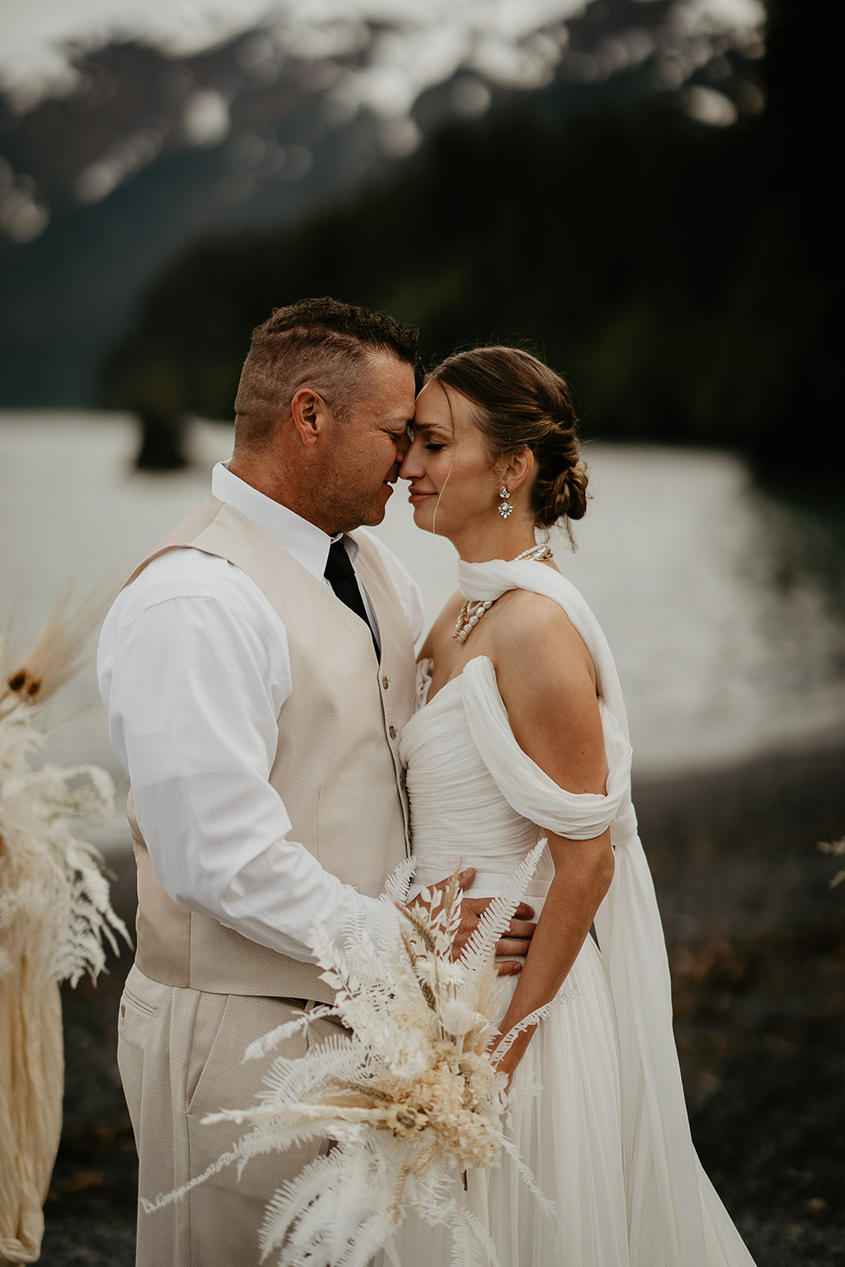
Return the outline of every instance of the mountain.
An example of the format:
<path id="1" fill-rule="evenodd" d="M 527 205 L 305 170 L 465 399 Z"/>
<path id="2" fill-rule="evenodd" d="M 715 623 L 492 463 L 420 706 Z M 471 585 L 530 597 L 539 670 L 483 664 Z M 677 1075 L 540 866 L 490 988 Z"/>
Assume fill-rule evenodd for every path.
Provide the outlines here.
<path id="1" fill-rule="evenodd" d="M 340 202 L 318 208 L 290 224 L 250 227 L 197 241 L 172 259 L 146 291 L 129 334 L 116 342 L 103 368 L 103 403 L 138 410 L 151 429 L 170 435 L 185 412 L 228 418 L 250 329 L 275 307 L 303 294 L 329 293 L 385 310 L 421 328 L 426 361 L 467 342 L 530 342 L 568 376 L 581 399 L 587 435 L 714 444 L 739 448 L 786 485 L 837 483 L 843 449 L 837 368 L 842 259 L 825 120 L 830 117 L 836 43 L 818 41 L 825 17 L 823 0 L 789 0 L 774 11 L 766 59 L 755 63 L 769 106 L 716 129 L 678 109 L 678 91 L 645 94 L 639 69 L 608 79 L 600 102 L 583 89 L 578 110 L 572 84 L 560 75 L 543 89 L 502 102 L 479 120 L 450 123 L 433 131 L 416 153 Z M 748 71 L 738 57 L 733 79 L 742 83 Z"/>
<path id="2" fill-rule="evenodd" d="M 0 101 L 0 402 L 7 404 L 88 404 L 95 399 L 97 366 L 106 348 L 130 328 L 141 298 L 169 260 L 198 238 L 294 224 L 316 209 L 344 205 L 364 183 L 378 185 L 413 161 L 413 150 L 446 121 L 502 113 L 542 91 L 542 110 L 557 123 L 612 103 L 635 103 L 659 93 L 711 123 L 724 123 L 763 104 L 757 79 L 759 36 L 752 28 L 702 29 L 692 21 L 690 0 L 593 0 L 576 19 L 550 20 L 551 5 L 538 6 L 536 26 L 491 38 L 491 32 L 461 29 L 463 42 L 437 61 L 415 33 L 376 20 L 310 32 L 310 42 L 283 25 L 243 33 L 201 53 L 177 56 L 136 41 L 75 50 L 72 58 L 77 77 L 74 89 L 18 112 L 9 98 Z"/>

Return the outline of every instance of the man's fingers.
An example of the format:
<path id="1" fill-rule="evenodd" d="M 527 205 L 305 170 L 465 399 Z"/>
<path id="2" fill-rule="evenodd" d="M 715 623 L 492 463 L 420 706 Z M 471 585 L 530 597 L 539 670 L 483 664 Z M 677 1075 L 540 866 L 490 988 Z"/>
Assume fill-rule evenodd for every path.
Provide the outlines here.
<path id="1" fill-rule="evenodd" d="M 526 940 L 532 937 L 536 928 L 536 924 L 530 921 L 513 919 L 508 926 L 505 935 L 508 938 L 515 938 L 521 940 Z"/>
<path id="2" fill-rule="evenodd" d="M 496 964 L 499 975 L 512 975 L 520 971 L 522 965 L 516 957 L 524 958 L 527 954 L 536 925 L 533 921 L 533 910 L 527 903 L 520 903 L 503 937 L 496 943 Z M 479 920 L 488 906 L 491 899 L 468 898 L 464 897 L 461 902 L 462 916 L 460 927 L 453 944 L 453 955 L 460 955 L 476 928 Z M 460 882 L 462 889 L 472 883 L 475 873 L 472 867 L 461 873 Z"/>
<path id="3" fill-rule="evenodd" d="M 528 952 L 530 941 L 523 939 L 503 938 L 497 943 L 495 964 L 498 976 L 505 976 L 515 975 L 522 970 L 522 961 Z"/>
<path id="4" fill-rule="evenodd" d="M 459 937 L 465 941 L 474 930 L 485 909 L 489 903 L 489 899 L 462 899 L 462 918 Z M 536 924 L 529 918 L 514 918 L 509 922 L 505 935 L 506 939 L 515 939 L 526 946 L 536 928 Z M 525 907 L 524 910 L 530 915 L 532 909 Z M 525 949 L 518 952 L 511 952 L 525 954 Z"/>
<path id="5" fill-rule="evenodd" d="M 468 912 L 479 919 L 490 903 L 490 898 L 479 898 L 463 897 L 462 902 L 462 911 L 465 916 Z M 534 909 L 525 903 L 520 903 L 516 909 L 512 918 L 511 927 L 519 923 L 524 925 L 534 920 Z M 463 872 L 461 876 L 468 875 L 474 876 L 474 871 L 471 867 L 467 872 Z"/>

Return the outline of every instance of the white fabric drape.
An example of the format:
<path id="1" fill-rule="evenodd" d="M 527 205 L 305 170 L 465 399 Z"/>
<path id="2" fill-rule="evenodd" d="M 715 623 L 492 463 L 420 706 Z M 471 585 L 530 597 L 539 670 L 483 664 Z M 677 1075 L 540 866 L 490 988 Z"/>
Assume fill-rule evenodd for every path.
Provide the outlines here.
<path id="1" fill-rule="evenodd" d="M 64 1065 L 60 993 L 56 981 L 41 982 L 33 972 L 28 957 L 22 957 L 11 970 L 0 977 L 0 1267 L 8 1263 L 32 1263 L 39 1259 L 44 1228 L 43 1204 L 48 1190 L 61 1132 Z"/>

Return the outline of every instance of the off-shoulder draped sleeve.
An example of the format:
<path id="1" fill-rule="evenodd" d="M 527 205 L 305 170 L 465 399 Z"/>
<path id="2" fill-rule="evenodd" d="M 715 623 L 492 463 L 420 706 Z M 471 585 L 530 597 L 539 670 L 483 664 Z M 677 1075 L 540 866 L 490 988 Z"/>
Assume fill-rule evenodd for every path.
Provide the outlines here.
<path id="1" fill-rule="evenodd" d="M 507 712 L 498 689 L 494 667 L 488 657 L 478 657 L 467 664 L 463 670 L 462 695 L 469 729 L 476 748 L 504 797 L 516 811 L 543 829 L 571 839 L 586 840 L 601 835 L 611 824 L 628 798 L 631 749 L 616 720 L 601 700 L 600 707 L 608 765 L 606 794 L 575 794 L 562 789 L 518 745 L 510 727 Z"/>

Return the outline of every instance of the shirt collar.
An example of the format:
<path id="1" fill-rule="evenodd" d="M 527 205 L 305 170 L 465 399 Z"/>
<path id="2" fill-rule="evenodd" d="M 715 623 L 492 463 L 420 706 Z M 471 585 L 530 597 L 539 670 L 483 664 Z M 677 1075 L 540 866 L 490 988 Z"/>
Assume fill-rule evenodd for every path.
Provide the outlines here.
<path id="1" fill-rule="evenodd" d="M 213 467 L 211 487 L 213 495 L 237 509 L 286 549 L 297 561 L 316 577 L 323 578 L 330 545 L 342 539 L 353 564 L 358 552 L 358 545 L 352 537 L 341 533 L 331 536 L 287 507 L 271 499 L 229 471 L 227 463 L 218 463 Z"/>

